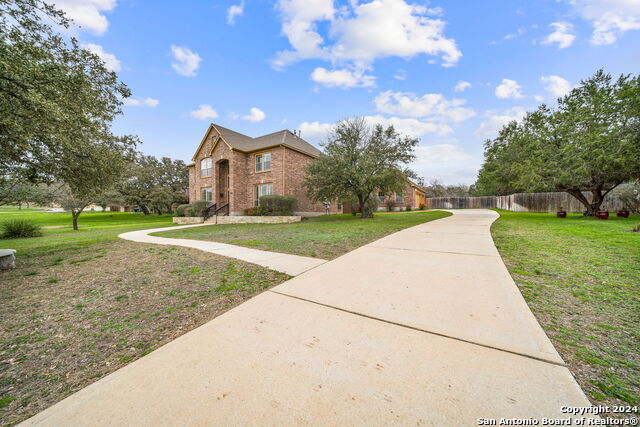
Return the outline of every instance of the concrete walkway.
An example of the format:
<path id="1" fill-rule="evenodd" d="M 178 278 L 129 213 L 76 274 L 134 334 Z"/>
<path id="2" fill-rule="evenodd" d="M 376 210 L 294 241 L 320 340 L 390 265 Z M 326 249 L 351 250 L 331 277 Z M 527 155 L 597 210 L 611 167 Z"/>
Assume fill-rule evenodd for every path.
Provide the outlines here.
<path id="1" fill-rule="evenodd" d="M 385 425 L 475 426 L 478 418 L 566 418 L 561 406 L 591 406 L 529 310 L 496 251 L 488 229 L 498 214 L 485 210 L 468 210 L 390 235 L 304 273 L 252 299 L 97 382 L 28 420 L 25 425 L 77 426 L 262 425 L 380 426 Z"/>
<path id="2" fill-rule="evenodd" d="M 155 232 L 167 231 L 186 228 L 204 226 L 208 226 L 212 224 L 197 224 L 133 231 L 120 234 L 120 238 L 136 242 L 157 244 L 188 247 L 249 262 L 294 276 L 298 275 L 328 261 L 321 259 L 254 249 L 224 243 L 184 239 L 168 238 L 148 235 Z"/>

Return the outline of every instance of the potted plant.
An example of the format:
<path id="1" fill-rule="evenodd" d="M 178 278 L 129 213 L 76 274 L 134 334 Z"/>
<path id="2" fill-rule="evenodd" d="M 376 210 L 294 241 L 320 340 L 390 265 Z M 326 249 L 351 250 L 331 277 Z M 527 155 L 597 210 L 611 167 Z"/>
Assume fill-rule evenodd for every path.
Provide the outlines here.
<path id="1" fill-rule="evenodd" d="M 556 214 L 558 218 L 566 218 L 567 214 L 567 212 L 563 209 L 562 205 L 557 212 Z"/>
<path id="2" fill-rule="evenodd" d="M 624 218 L 628 218 L 630 214 L 630 209 L 626 206 L 621 209 L 619 209 L 616 213 L 618 218 L 619 217 Z"/>
<path id="3" fill-rule="evenodd" d="M 609 213 L 606 207 L 604 205 L 600 210 L 596 212 L 596 217 L 600 218 L 601 219 L 608 219 L 609 215 Z"/>

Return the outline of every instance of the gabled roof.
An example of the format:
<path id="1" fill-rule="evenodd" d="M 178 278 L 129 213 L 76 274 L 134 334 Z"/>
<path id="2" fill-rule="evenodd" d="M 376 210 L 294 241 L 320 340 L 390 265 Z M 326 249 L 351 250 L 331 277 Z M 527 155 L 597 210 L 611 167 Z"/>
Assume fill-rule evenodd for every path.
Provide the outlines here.
<path id="1" fill-rule="evenodd" d="M 287 130 L 283 130 L 269 134 L 254 138 L 240 133 L 216 124 L 211 124 L 196 153 L 199 151 L 203 144 L 212 127 L 217 130 L 224 141 L 234 150 L 245 152 L 252 152 L 271 147 L 282 145 L 289 147 L 313 157 L 317 157 L 322 153 L 318 149 L 298 136 Z"/>
<path id="2" fill-rule="evenodd" d="M 409 182 L 411 186 L 420 191 L 424 193 L 426 193 L 426 190 L 421 186 L 415 183 L 411 180 L 407 178 L 407 182 Z"/>

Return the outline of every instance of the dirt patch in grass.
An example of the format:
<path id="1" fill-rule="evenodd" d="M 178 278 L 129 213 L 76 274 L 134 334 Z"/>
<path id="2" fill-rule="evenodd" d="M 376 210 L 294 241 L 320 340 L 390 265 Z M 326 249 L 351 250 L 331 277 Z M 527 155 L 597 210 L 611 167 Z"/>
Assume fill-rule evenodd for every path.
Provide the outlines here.
<path id="1" fill-rule="evenodd" d="M 94 245 L 52 250 L 33 257 L 18 257 L 16 270 L 0 272 L 0 344 L 0 425 L 11 425 L 23 420 L 119 368 L 215 317 L 252 296 L 286 280 L 288 276 L 255 265 L 186 248 L 146 245 L 130 242 L 114 241 Z"/>
<path id="2" fill-rule="evenodd" d="M 574 215 L 566 219 L 559 219 L 547 214 L 529 214 L 501 212 L 501 217 L 492 228 L 492 234 L 505 263 L 533 312 L 587 395 L 594 404 L 611 406 L 640 404 L 640 236 L 626 232 L 639 216 L 627 220 L 615 218 L 606 221 Z"/>

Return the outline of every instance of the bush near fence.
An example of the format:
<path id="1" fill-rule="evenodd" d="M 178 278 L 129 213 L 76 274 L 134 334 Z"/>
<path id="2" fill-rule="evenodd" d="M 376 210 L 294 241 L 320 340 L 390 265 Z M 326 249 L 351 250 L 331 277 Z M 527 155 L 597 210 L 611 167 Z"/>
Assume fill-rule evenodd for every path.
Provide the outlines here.
<path id="1" fill-rule="evenodd" d="M 547 192 L 543 193 L 520 193 L 504 196 L 462 197 L 447 197 L 427 198 L 428 209 L 476 209 L 485 208 L 490 209 L 495 208 L 518 212 L 558 212 L 561 207 L 568 212 L 585 212 L 585 207 L 577 199 L 565 192 Z M 607 194 L 601 208 L 612 212 L 623 208 L 622 202 L 612 194 Z M 591 192 L 583 192 L 586 198 L 591 201 Z"/>

